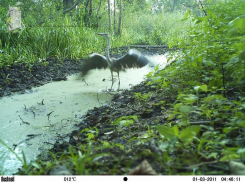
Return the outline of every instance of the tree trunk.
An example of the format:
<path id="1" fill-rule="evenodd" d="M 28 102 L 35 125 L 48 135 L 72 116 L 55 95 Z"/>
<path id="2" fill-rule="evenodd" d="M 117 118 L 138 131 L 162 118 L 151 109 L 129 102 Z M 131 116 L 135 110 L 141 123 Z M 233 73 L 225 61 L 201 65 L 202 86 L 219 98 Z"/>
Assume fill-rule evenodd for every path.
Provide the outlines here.
<path id="1" fill-rule="evenodd" d="M 173 3 L 172 13 L 173 11 L 174 13 L 175 8 L 177 4 L 177 0 L 174 0 Z"/>
<path id="2" fill-rule="evenodd" d="M 90 0 L 87 0 L 85 7 L 85 11 L 87 12 L 88 7 Z"/>
<path id="3" fill-rule="evenodd" d="M 97 12 L 97 17 L 98 17 L 101 6 L 102 0 L 100 0 L 99 6 Z"/>
<path id="4" fill-rule="evenodd" d="M 92 10 L 93 4 L 93 0 L 90 0 L 90 5 L 89 14 L 92 18 L 93 14 L 93 8 Z"/>
<path id="5" fill-rule="evenodd" d="M 114 0 L 114 33 L 116 33 L 116 0 Z"/>
<path id="6" fill-rule="evenodd" d="M 118 34 L 121 35 L 122 31 L 122 0 L 120 0 L 120 12 L 119 16 L 118 29 Z"/>
<path id="7" fill-rule="evenodd" d="M 63 5 L 65 9 L 69 8 L 70 7 L 74 4 L 74 0 L 63 0 Z"/>
<path id="8" fill-rule="evenodd" d="M 111 14 L 110 11 L 111 13 L 110 6 L 110 0 L 108 0 L 108 12 L 109 26 L 109 34 L 111 31 Z"/>

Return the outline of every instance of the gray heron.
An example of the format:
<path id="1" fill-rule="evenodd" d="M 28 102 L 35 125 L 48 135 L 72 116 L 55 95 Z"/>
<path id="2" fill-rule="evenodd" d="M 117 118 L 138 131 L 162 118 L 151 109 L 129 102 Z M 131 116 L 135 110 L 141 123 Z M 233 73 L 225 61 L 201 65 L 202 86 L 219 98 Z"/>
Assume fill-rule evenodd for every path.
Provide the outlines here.
<path id="1" fill-rule="evenodd" d="M 85 60 L 81 71 L 82 72 L 82 76 L 86 75 L 89 70 L 97 68 L 97 69 L 108 68 L 110 69 L 111 73 L 112 80 L 111 91 L 114 83 L 113 76 L 113 72 L 117 72 L 119 82 L 118 85 L 118 92 L 120 87 L 120 83 L 119 72 L 121 71 L 125 71 L 126 68 L 140 68 L 146 66 L 149 62 L 149 60 L 138 52 L 132 49 L 130 49 L 128 53 L 125 55 L 117 59 L 115 58 L 110 58 L 109 54 L 110 42 L 110 35 L 107 33 L 98 33 L 98 35 L 102 36 L 106 38 L 107 38 L 107 43 L 106 52 L 105 56 L 95 53 L 91 54 L 87 60 Z"/>

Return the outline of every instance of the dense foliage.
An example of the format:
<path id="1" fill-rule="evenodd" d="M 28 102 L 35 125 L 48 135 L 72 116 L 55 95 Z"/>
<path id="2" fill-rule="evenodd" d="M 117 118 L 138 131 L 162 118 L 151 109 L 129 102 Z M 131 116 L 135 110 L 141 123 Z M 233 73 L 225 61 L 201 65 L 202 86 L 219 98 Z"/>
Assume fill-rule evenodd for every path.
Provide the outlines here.
<path id="1" fill-rule="evenodd" d="M 76 8 L 66 13 L 63 11 L 68 7 L 64 7 L 60 0 L 50 1 L 51 0 L 35 1 L 30 0 L 22 2 L 18 7 L 21 9 L 23 28 L 10 33 L 8 30 L 9 17 L 6 17 L 9 6 L 15 6 L 16 2 L 15 0 L 8 1 L 4 0 L 0 4 L 0 67 L 7 66 L 14 64 L 26 64 L 30 66 L 34 63 L 39 63 L 48 64 L 45 58 L 52 57 L 62 59 L 67 57 L 72 58 L 76 58 L 87 57 L 90 52 L 99 52 L 104 49 L 106 42 L 104 39 L 99 39 L 96 33 L 103 32 L 108 32 L 108 19 L 107 6 L 106 2 L 93 1 L 93 15 L 89 13 L 87 6 L 88 1 L 78 4 Z M 179 9 L 173 12 L 153 12 L 151 6 L 152 2 L 145 1 L 132 3 L 125 1 L 123 4 L 123 14 L 122 19 L 123 25 L 121 35 L 116 35 L 116 32 L 110 32 L 112 36 L 112 47 L 118 47 L 123 45 L 138 44 L 151 44 L 153 45 L 166 44 L 174 37 L 178 38 L 184 35 L 184 29 L 189 23 L 180 21 L 183 16 Z M 118 24 L 118 11 L 114 21 Z M 119 1 L 116 6 L 119 8 Z"/>
<path id="2" fill-rule="evenodd" d="M 230 160 L 244 162 L 245 158 L 244 144 L 245 115 L 245 73 L 245 16 L 244 12 L 245 4 L 244 0 L 229 0 L 216 2 L 208 0 L 202 16 L 187 11 L 180 22 L 181 12 L 170 13 L 177 7 L 181 7 L 181 3 L 172 5 L 171 1 L 165 0 L 158 4 L 154 4 L 159 1 L 152 1 L 156 8 L 154 12 L 150 18 L 134 5 L 127 4 L 130 8 L 126 9 L 124 30 L 121 37 L 113 37 L 114 46 L 119 46 L 125 44 L 161 44 L 168 43 L 170 47 L 174 46 L 181 49 L 173 54 L 175 61 L 168 65 L 166 69 L 152 72 L 147 75 L 148 79 L 146 86 L 152 90 L 147 93 L 139 92 L 134 94 L 134 105 L 126 105 L 131 108 L 143 108 L 144 114 L 150 113 L 153 107 L 160 107 L 164 123 L 156 118 L 155 125 L 138 124 L 138 129 L 134 134 L 130 127 L 135 123 L 139 123 L 139 116 L 125 116 L 118 118 L 114 121 L 109 121 L 111 126 L 119 126 L 114 130 L 128 140 L 126 145 L 104 141 L 97 141 L 99 131 L 97 127 L 83 129 L 79 134 L 84 134 L 83 137 L 87 137 L 85 144 L 77 144 L 76 149 L 69 147 L 69 151 L 62 153 L 59 160 L 53 152 L 54 161 L 43 162 L 39 160 L 29 165 L 24 162 L 23 174 L 44 174 L 54 166 L 58 164 L 68 163 L 74 174 L 93 174 L 99 165 L 97 161 L 102 157 L 110 154 L 100 153 L 95 155 L 93 150 L 101 151 L 107 148 L 120 148 L 126 152 L 134 150 L 133 146 L 142 145 L 154 139 L 161 153 L 145 151 L 139 155 L 144 156 L 152 155 L 164 169 L 163 174 L 226 174 L 227 168 L 226 162 Z M 1 30 L 1 49 L 0 66 L 11 64 L 15 61 L 21 60 L 26 50 L 30 49 L 35 59 L 50 56 L 64 57 L 69 56 L 83 56 L 95 46 L 98 51 L 101 47 L 94 33 L 106 29 L 106 17 L 102 16 L 96 29 L 85 26 L 73 28 L 58 28 L 52 29 L 43 27 L 27 28 L 15 34 L 7 32 Z M 65 24 L 56 24 L 65 26 L 74 21 L 72 15 L 65 15 L 62 19 Z M 120 155 L 112 160 L 119 162 L 110 167 L 110 172 L 119 173 L 113 167 L 120 165 Z M 209 164 L 218 164 L 214 170 L 208 168 Z M 162 99 L 152 101 L 153 96 Z M 163 4 L 166 11 L 161 13 Z M 103 114 L 107 117 L 108 108 Z M 135 21 L 132 22 L 131 16 L 135 17 Z M 102 171 L 98 174 L 109 174 Z M 180 29 L 188 25 L 188 29 Z M 144 135 L 135 135 L 136 132 Z M 41 44 L 41 52 L 38 52 Z M 12 63 L 7 62 L 12 59 Z"/>
<path id="3" fill-rule="evenodd" d="M 192 149 L 195 154 L 204 156 L 209 160 L 227 161 L 239 159 L 244 161 L 245 157 L 244 148 L 244 138 L 245 116 L 244 111 L 245 89 L 244 85 L 245 75 L 245 59 L 244 55 L 245 47 L 245 18 L 244 14 L 245 2 L 241 0 L 235 1 L 228 1 L 216 3 L 206 9 L 206 16 L 202 17 L 194 17 L 187 11 L 185 18 L 191 17 L 195 25 L 189 28 L 188 35 L 182 40 L 179 45 L 183 50 L 176 55 L 176 60 L 171 66 L 152 77 L 148 84 L 163 90 L 164 94 L 170 97 L 176 96 L 176 100 L 173 107 L 169 120 L 175 117 L 179 119 L 178 124 L 170 128 L 161 126 L 158 127 L 159 132 L 167 138 L 171 140 L 175 137 L 179 138 L 182 142 L 189 142 L 195 138 L 196 146 Z M 189 126 L 194 120 L 203 125 L 207 121 L 211 122 L 211 126 Z M 203 130 L 200 138 L 196 139 L 196 134 L 200 133 L 200 129 Z M 179 133 L 179 128 L 186 128 Z M 195 132 L 190 135 L 190 131 Z"/>

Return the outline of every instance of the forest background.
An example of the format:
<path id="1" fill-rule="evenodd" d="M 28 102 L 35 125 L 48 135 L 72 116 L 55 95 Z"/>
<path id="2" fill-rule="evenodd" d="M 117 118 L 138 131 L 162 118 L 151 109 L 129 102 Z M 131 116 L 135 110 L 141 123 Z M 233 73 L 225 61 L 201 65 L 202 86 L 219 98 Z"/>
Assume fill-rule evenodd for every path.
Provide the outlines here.
<path id="1" fill-rule="evenodd" d="M 87 57 L 90 52 L 99 52 L 104 49 L 106 42 L 101 43 L 102 40 L 97 37 L 95 33 L 104 32 L 109 32 L 112 36 L 112 47 L 137 44 L 152 45 L 165 45 L 179 40 L 186 35 L 186 28 L 191 25 L 191 21 L 182 21 L 186 12 L 191 11 L 197 16 L 204 16 L 200 8 L 201 4 L 195 1 L 179 0 L 172 1 L 168 0 L 155 0 L 115 1 L 89 0 L 78 1 L 70 0 L 46 0 L 38 1 L 28 0 L 22 3 L 18 6 L 21 11 L 22 21 L 22 29 L 14 32 L 8 32 L 8 24 L 11 18 L 7 17 L 9 6 L 14 7 L 17 1 L 13 0 L 2 0 L 0 4 L 0 67 L 4 66 L 9 66 L 15 63 L 23 63 L 30 64 L 42 60 L 44 61 L 47 57 L 55 57 L 59 59 L 63 59 L 67 57 L 76 58 Z"/>
<path id="2" fill-rule="evenodd" d="M 7 31 L 9 19 L 6 15 L 10 6 L 14 6 L 18 1 L 10 0 L 2 0 L 0 4 L 0 68 L 7 68 L 17 64 L 24 64 L 30 67 L 34 64 L 48 65 L 47 58 L 51 57 L 59 59 L 72 58 L 77 59 L 86 57 L 92 52 L 103 52 L 107 42 L 99 38 L 95 33 L 110 32 L 112 40 L 112 47 L 118 47 L 128 45 L 167 45 L 182 50 L 174 54 L 176 61 L 165 69 L 158 72 L 149 73 L 146 85 L 155 89 L 156 94 L 161 93 L 161 101 L 155 104 L 161 108 L 167 116 L 167 122 L 163 125 L 154 126 L 149 129 L 149 135 L 146 140 L 150 139 L 155 137 L 165 145 L 163 158 L 169 168 L 167 174 L 180 174 L 172 169 L 184 158 L 190 160 L 190 154 L 194 155 L 195 163 L 201 162 L 197 165 L 213 164 L 232 160 L 244 162 L 245 158 L 244 138 L 245 118 L 245 73 L 245 0 L 208 0 L 204 1 L 184 0 L 137 0 L 133 1 L 125 0 L 112 1 L 92 0 L 77 1 L 59 0 L 47 0 L 37 1 L 27 0 L 19 5 L 22 15 L 23 28 L 12 32 Z M 140 108 L 146 107 L 153 94 L 154 93 L 135 93 L 134 99 L 142 104 Z M 207 174 L 201 170 L 196 173 L 197 166 L 193 166 L 192 174 Z M 221 163 L 221 173 L 217 170 L 215 174 L 226 174 Z M 213 174 L 210 168 L 206 167 L 208 174 Z M 239 163 L 243 168 L 241 174 L 245 174 L 244 165 Z M 174 123 L 172 119 L 179 121 Z"/>

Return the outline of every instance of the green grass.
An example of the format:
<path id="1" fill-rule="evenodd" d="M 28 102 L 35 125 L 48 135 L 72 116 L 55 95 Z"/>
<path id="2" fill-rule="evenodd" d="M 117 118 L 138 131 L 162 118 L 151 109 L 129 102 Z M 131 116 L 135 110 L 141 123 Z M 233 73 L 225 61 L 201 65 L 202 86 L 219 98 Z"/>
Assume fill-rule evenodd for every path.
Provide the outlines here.
<path id="1" fill-rule="evenodd" d="M 103 32 L 108 32 L 106 15 L 100 19 L 98 28 L 91 28 L 84 26 L 72 16 L 63 16 L 61 15 L 56 18 L 46 22 L 41 25 L 37 24 L 35 18 L 25 12 L 25 15 L 22 21 L 24 25 L 22 30 L 18 30 L 14 32 L 9 32 L 7 29 L 7 24 L 0 20 L 0 68 L 4 66 L 8 67 L 14 64 L 25 64 L 30 66 L 33 64 L 41 63 L 46 64 L 45 59 L 51 57 L 61 60 L 68 57 L 70 58 L 77 59 L 87 57 L 92 52 L 103 52 L 107 42 L 96 35 L 96 33 Z M 145 14 L 138 12 L 131 13 L 123 18 L 123 26 L 122 35 L 118 36 L 118 35 L 111 34 L 111 47 L 118 47 L 128 45 L 144 44 L 145 45 L 162 45 L 169 44 L 173 39 L 177 40 L 181 37 L 185 36 L 184 28 L 189 26 L 189 22 L 180 22 L 184 15 L 184 13 L 182 12 L 154 14 Z"/>
<path id="2" fill-rule="evenodd" d="M 7 148 L 10 152 L 14 154 L 18 160 L 22 163 L 22 169 L 21 169 L 23 173 L 24 174 L 28 174 L 32 166 L 30 162 L 29 165 L 26 159 L 26 157 L 22 149 L 22 159 L 17 155 L 15 151 L 11 148 L 4 142 L 0 139 L 0 143 Z"/>
<path id="3" fill-rule="evenodd" d="M 90 29 L 85 27 L 48 27 L 40 27 L 38 28 L 35 27 L 31 28 L 27 28 L 19 32 L 13 33 L 6 32 L 2 32 L 1 39 L 2 45 L 4 52 L 0 54 L 0 68 L 4 65 L 10 65 L 20 63 L 30 64 L 39 62 L 49 57 L 53 57 L 59 59 L 63 59 L 68 57 L 73 58 L 86 57 L 88 54 L 90 52 L 99 50 L 100 45 L 95 43 L 99 41 L 94 32 Z"/>
<path id="4" fill-rule="evenodd" d="M 176 41 L 181 38 L 187 35 L 186 28 L 191 25 L 190 21 L 181 21 L 184 17 L 184 12 L 177 11 L 179 12 L 169 13 L 149 14 L 145 14 L 141 12 L 133 12 L 135 13 L 129 12 L 123 19 L 123 28 L 121 36 L 114 36 L 112 40 L 112 47 L 118 47 L 128 45 L 167 45 L 174 40 Z M 107 22 L 107 18 L 102 18 L 99 23 L 99 27 L 106 27 L 104 28 L 99 28 L 99 31 L 106 31 Z"/>
<path id="5" fill-rule="evenodd" d="M 168 45 L 170 41 L 174 38 L 177 40 L 179 38 L 185 35 L 184 30 L 189 26 L 189 22 L 181 22 L 181 20 L 184 16 L 184 12 L 175 12 L 173 13 L 167 13 L 153 14 L 149 16 L 148 14 L 136 15 L 135 16 L 134 21 L 130 21 L 130 19 L 126 20 L 125 24 L 125 34 L 129 34 L 130 37 L 131 35 L 132 40 L 132 44 L 138 44 L 161 45 Z"/>

